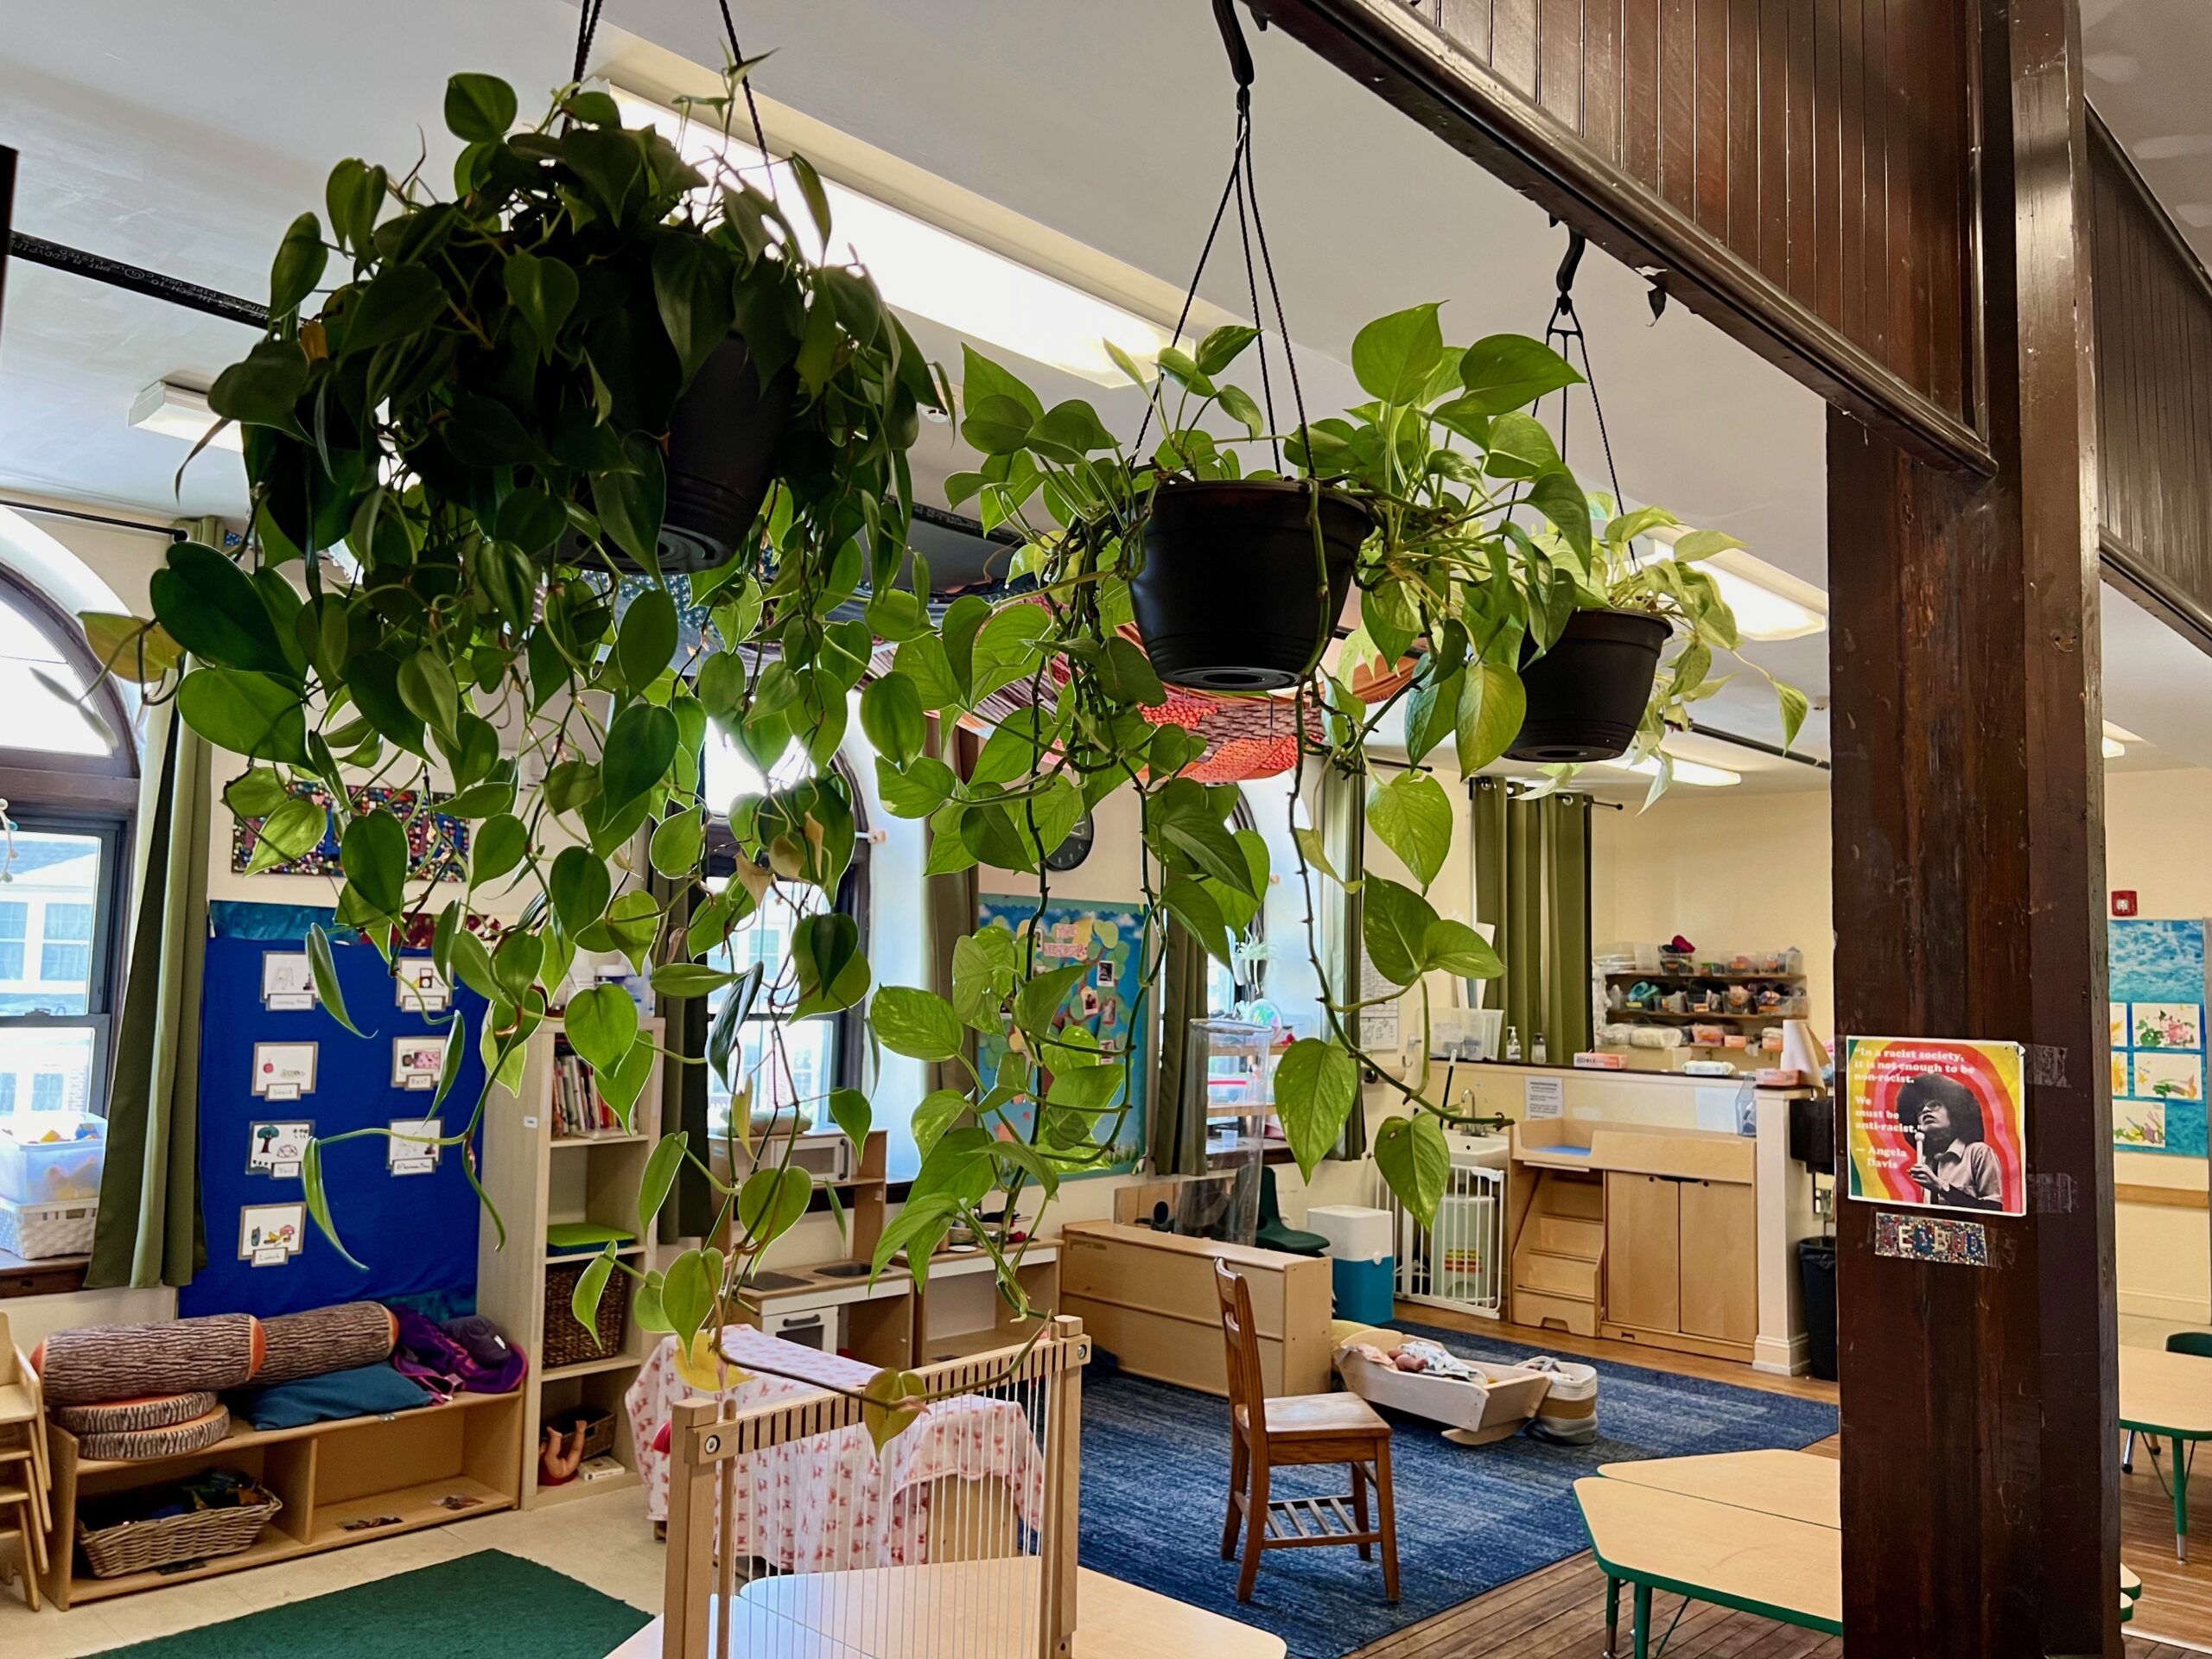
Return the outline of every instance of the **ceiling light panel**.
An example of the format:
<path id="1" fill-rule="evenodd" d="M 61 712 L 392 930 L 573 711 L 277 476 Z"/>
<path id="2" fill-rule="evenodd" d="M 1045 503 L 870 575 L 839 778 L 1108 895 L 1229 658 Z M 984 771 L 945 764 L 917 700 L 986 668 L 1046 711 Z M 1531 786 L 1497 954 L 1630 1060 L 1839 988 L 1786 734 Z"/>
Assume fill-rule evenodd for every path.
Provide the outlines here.
<path id="1" fill-rule="evenodd" d="M 168 381 L 158 381 L 143 390 L 133 401 L 127 423 L 145 430 L 195 443 L 218 426 L 219 418 L 210 408 L 205 392 Z M 234 423 L 223 425 L 209 446 L 242 453 L 243 441 L 241 429 Z"/>
<path id="2" fill-rule="evenodd" d="M 1170 330 L 1126 308 L 875 199 L 836 179 L 822 181 L 830 212 L 830 257 L 864 264 L 891 305 L 976 340 L 1108 387 L 1128 384 L 1103 343 L 1109 340 L 1141 363 L 1150 364 L 1172 339 Z M 764 172 L 760 152 L 753 145 L 666 107 L 618 89 L 614 94 L 627 122 L 650 122 L 666 135 L 687 160 L 703 170 L 735 169 L 760 188 L 772 177 L 808 257 L 821 259 L 824 251 L 787 162 Z"/>

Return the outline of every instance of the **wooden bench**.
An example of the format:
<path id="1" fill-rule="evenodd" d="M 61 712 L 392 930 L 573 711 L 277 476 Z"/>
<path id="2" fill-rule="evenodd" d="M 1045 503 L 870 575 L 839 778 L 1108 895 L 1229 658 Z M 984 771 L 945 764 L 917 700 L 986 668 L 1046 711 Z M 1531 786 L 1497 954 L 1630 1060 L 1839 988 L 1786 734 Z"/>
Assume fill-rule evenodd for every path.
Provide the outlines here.
<path id="1" fill-rule="evenodd" d="M 1834 1459 L 1784 1450 L 1601 1465 L 1598 1477 L 1577 1480 L 1573 1490 L 1598 1562 L 1608 1580 L 1606 1659 L 1617 1659 L 1620 1586 L 1633 1587 L 1632 1637 L 1634 1659 L 1648 1659 L 1651 1637 L 1650 1602 L 1655 1589 L 1836 1636 L 1843 1634 L 1839 1465 Z M 2141 1591 L 2140 1580 L 2123 1566 L 2120 1575 L 2121 1620 L 2127 1623 Z"/>

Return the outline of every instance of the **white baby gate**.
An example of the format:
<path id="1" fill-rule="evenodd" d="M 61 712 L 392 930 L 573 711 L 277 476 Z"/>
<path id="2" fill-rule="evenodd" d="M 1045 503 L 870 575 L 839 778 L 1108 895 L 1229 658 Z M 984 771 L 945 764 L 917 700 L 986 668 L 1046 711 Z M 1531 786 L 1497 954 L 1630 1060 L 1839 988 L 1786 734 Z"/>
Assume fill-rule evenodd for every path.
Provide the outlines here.
<path id="1" fill-rule="evenodd" d="M 1395 1295 L 1402 1300 L 1447 1307 L 1493 1319 L 1502 1319 L 1508 1254 L 1505 1239 L 1508 1143 L 1501 1138 L 1450 1135 L 1452 1165 L 1433 1227 L 1423 1227 L 1376 1176 L 1375 1205 L 1390 1211 L 1395 1250 Z"/>

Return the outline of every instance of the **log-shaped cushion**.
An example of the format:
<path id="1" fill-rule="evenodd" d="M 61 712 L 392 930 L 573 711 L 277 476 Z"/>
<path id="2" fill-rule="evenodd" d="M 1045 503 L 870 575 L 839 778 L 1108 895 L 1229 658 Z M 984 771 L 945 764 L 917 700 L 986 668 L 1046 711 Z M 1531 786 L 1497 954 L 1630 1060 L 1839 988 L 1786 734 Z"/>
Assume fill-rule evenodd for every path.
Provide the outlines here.
<path id="1" fill-rule="evenodd" d="M 130 1432 L 169 1427 L 207 1414 L 219 1403 L 213 1393 L 200 1391 L 114 1402 L 56 1408 L 52 1416 L 60 1426 L 79 1438 L 92 1434 Z"/>
<path id="2" fill-rule="evenodd" d="M 254 1381 L 257 1386 L 267 1386 L 375 1364 L 390 1357 L 396 1344 L 397 1321 L 391 1311 L 382 1305 L 365 1300 L 275 1317 L 264 1322 L 266 1354 Z"/>
<path id="3" fill-rule="evenodd" d="M 79 1459 L 137 1461 L 187 1455 L 219 1442 L 229 1433 L 229 1412 L 219 1404 L 210 1411 L 183 1422 L 155 1428 L 86 1434 L 79 1438 Z"/>
<path id="4" fill-rule="evenodd" d="M 251 1314 L 233 1313 L 138 1325 L 81 1327 L 55 1332 L 32 1355 L 48 1404 L 54 1406 L 130 1400 L 154 1395 L 226 1390 L 253 1381 L 264 1358 L 263 1326 Z"/>

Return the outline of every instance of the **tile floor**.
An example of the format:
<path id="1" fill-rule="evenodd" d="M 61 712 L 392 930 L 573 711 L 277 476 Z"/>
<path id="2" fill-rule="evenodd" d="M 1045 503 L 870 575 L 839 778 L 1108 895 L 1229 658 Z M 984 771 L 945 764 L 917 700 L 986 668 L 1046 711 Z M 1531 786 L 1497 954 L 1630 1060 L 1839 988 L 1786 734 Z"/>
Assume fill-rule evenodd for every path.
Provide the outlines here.
<path id="1" fill-rule="evenodd" d="M 13 1586 L 0 1587 L 0 1654 L 10 1659 L 77 1659 L 187 1629 L 238 1618 L 270 1605 L 305 1599 L 480 1550 L 495 1548 L 532 1560 L 646 1611 L 658 1611 L 665 1555 L 644 1516 L 644 1493 L 633 1487 L 527 1513 L 505 1512 L 232 1574 L 79 1606 L 68 1612 L 29 1613 Z"/>

